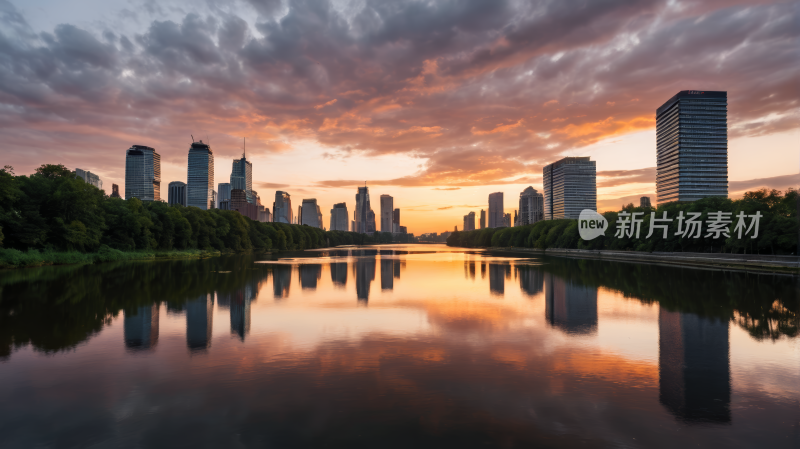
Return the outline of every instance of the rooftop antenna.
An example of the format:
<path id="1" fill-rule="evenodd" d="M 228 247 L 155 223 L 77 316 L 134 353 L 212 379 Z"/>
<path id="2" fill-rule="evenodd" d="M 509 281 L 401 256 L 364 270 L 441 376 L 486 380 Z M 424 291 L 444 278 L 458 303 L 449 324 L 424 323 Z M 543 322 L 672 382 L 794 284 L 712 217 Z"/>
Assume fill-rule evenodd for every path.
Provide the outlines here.
<path id="1" fill-rule="evenodd" d="M 243 159 L 246 159 L 246 137 L 243 137 Z"/>

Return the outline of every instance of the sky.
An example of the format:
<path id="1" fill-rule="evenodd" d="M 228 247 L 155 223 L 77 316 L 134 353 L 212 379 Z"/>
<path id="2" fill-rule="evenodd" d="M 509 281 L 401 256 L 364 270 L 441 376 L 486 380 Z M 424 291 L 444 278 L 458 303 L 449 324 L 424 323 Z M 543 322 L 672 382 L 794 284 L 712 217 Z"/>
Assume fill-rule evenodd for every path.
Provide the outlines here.
<path id="1" fill-rule="evenodd" d="M 452 230 L 468 212 L 488 208 L 488 193 L 504 192 L 506 212 L 513 213 L 520 192 L 529 185 L 542 191 L 542 167 L 565 156 L 589 156 L 597 162 L 598 210 L 614 210 L 647 194 L 655 200 L 655 110 L 680 90 L 728 91 L 729 191 L 733 199 L 752 189 L 797 187 L 800 182 L 800 2 L 635 0 L 470 1 L 346 0 L 102 0 L 0 0 L 0 132 L 3 138 L 2 163 L 14 166 L 16 174 L 29 174 L 45 162 L 97 172 L 109 193 L 113 182 L 124 192 L 124 151 L 134 144 L 153 146 L 162 158 L 162 194 L 170 181 L 186 181 L 187 153 L 193 137 L 210 143 L 214 153 L 216 183 L 228 182 L 233 158 L 241 157 L 245 138 L 248 159 L 253 163 L 254 188 L 269 208 L 278 189 L 290 192 L 295 208 L 305 198 L 317 198 L 327 227 L 333 203 L 346 202 L 352 214 L 357 185 L 369 185 L 373 209 L 379 214 L 379 195 L 392 195 L 403 225 L 416 234 Z"/>

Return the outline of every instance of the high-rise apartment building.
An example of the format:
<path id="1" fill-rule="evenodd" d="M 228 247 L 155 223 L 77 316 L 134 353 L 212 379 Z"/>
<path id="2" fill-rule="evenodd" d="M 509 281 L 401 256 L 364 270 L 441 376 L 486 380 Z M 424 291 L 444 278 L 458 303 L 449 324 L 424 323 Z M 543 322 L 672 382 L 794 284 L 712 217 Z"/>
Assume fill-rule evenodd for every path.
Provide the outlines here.
<path id="1" fill-rule="evenodd" d="M 202 142 L 192 142 L 188 155 L 187 205 L 191 207 L 197 207 L 204 210 L 212 209 L 216 206 L 214 202 L 214 160 L 213 153 L 209 145 Z"/>
<path id="2" fill-rule="evenodd" d="M 393 214 L 394 210 L 393 203 L 393 197 L 385 194 L 380 196 L 380 232 L 393 232 Z"/>
<path id="3" fill-rule="evenodd" d="M 515 222 L 515 226 L 522 226 L 536 223 L 544 219 L 544 202 L 543 195 L 531 186 L 529 186 L 520 193 L 519 206 L 519 214 Z"/>
<path id="4" fill-rule="evenodd" d="M 299 215 L 301 225 L 306 225 L 322 229 L 323 227 L 322 215 L 316 199 L 303 199 L 300 207 L 301 207 Z"/>
<path id="5" fill-rule="evenodd" d="M 480 229 L 482 229 L 486 228 L 486 211 L 482 209 L 481 208 L 480 215 Z"/>
<path id="6" fill-rule="evenodd" d="M 497 228 L 506 226 L 504 216 L 504 204 L 503 191 L 489 194 L 488 221 L 488 228 Z"/>
<path id="7" fill-rule="evenodd" d="M 291 205 L 291 199 L 288 193 L 281 191 L 276 191 L 275 198 L 272 209 L 273 213 L 273 222 L 292 224 L 293 222 L 293 213 Z"/>
<path id="8" fill-rule="evenodd" d="M 103 184 L 98 175 L 95 174 L 89 171 L 86 171 L 79 168 L 76 168 L 74 172 L 76 176 L 82 179 L 86 183 L 92 185 L 97 188 L 103 190 Z"/>
<path id="9" fill-rule="evenodd" d="M 590 161 L 590 157 L 566 157 L 556 162 L 545 166 L 543 170 L 544 184 L 544 220 L 563 219 L 578 219 L 581 211 L 585 209 L 596 210 L 596 161 Z"/>
<path id="10" fill-rule="evenodd" d="M 253 193 L 252 186 L 252 163 L 246 160 L 244 156 L 242 158 L 233 160 L 230 181 L 231 190 L 236 189 L 240 189 L 244 191 L 248 202 L 252 204 L 256 203 Z"/>
<path id="11" fill-rule="evenodd" d="M 349 231 L 349 219 L 347 210 L 346 203 L 336 203 L 331 210 L 330 221 L 330 225 L 329 229 L 332 231 Z"/>
<path id="12" fill-rule="evenodd" d="M 374 232 L 374 214 L 371 209 L 368 188 L 369 187 L 366 186 L 362 187 L 358 187 L 356 198 L 356 205 L 354 213 L 354 222 L 355 226 L 354 231 L 360 233 Z M 369 225 L 369 219 L 370 213 L 372 213 L 373 221 L 372 231 L 368 231 Z"/>
<path id="13" fill-rule="evenodd" d="M 168 203 L 171 205 L 179 204 L 183 206 L 187 206 L 187 191 L 186 184 L 182 182 L 178 181 L 174 181 L 169 183 L 168 188 Z"/>
<path id="14" fill-rule="evenodd" d="M 160 194 L 161 168 L 160 163 L 160 156 L 153 148 L 140 145 L 134 145 L 126 151 L 125 192 L 125 199 L 137 198 L 143 201 L 158 201 L 161 199 Z"/>
<path id="15" fill-rule="evenodd" d="M 468 214 L 463 217 L 463 231 L 470 231 L 475 230 L 475 212 L 469 212 Z"/>
<path id="16" fill-rule="evenodd" d="M 692 201 L 711 196 L 728 197 L 727 112 L 727 92 L 695 91 L 681 91 L 657 109 L 656 115 L 657 135 L 657 168 L 656 187 L 658 204 L 675 201 Z"/>
<path id="17" fill-rule="evenodd" d="M 219 183 L 217 190 L 217 209 L 223 209 L 222 203 L 231 200 L 231 183 Z M 224 210 L 229 210 L 228 208 Z"/>
<path id="18" fill-rule="evenodd" d="M 400 210 L 401 209 L 397 208 L 393 210 L 392 223 L 392 232 L 395 233 L 400 233 Z"/>

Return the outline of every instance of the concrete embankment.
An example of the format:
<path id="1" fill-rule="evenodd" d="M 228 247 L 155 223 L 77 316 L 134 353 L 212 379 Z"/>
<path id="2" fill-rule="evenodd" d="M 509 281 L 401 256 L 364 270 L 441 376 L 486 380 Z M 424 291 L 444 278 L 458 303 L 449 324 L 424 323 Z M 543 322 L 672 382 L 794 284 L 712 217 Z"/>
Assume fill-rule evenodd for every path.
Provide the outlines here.
<path id="1" fill-rule="evenodd" d="M 507 251 L 529 253 L 551 256 L 635 262 L 711 268 L 784 273 L 791 274 L 800 274 L 800 259 L 796 256 L 781 256 L 746 254 L 704 253 L 693 253 L 685 252 L 681 253 L 616 251 L 598 250 L 600 251 L 571 249 L 538 249 L 512 247 L 508 248 L 488 248 L 492 251 Z"/>

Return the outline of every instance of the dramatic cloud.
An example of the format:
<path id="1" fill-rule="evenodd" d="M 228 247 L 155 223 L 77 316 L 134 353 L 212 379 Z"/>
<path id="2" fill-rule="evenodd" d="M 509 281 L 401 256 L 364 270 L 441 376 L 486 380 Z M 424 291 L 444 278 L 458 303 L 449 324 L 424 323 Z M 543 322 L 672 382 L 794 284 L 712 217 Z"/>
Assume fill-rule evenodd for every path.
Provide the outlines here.
<path id="1" fill-rule="evenodd" d="M 655 185 L 656 175 L 656 167 L 631 170 L 624 170 L 602 171 L 597 172 L 598 181 L 597 188 L 608 187 L 612 187 L 632 183 L 650 183 Z"/>
<path id="2" fill-rule="evenodd" d="M 304 140 L 330 148 L 327 156 L 404 154 L 421 160 L 419 171 L 396 179 L 370 181 L 377 185 L 418 186 L 475 186 L 536 180 L 543 166 L 564 154 L 613 136 L 654 127 L 654 110 L 681 89 L 728 90 L 730 136 L 757 136 L 796 128 L 800 122 L 797 75 L 800 71 L 800 9 L 793 3 L 625 0 L 455 1 L 367 0 L 342 7 L 327 1 L 295 0 L 249 0 L 237 3 L 256 12 L 256 18 L 237 14 L 218 0 L 172 21 L 165 16 L 144 25 L 136 34 L 64 23 L 47 32 L 35 32 L 10 2 L 0 0 L 0 122 L 9 164 L 26 167 L 32 159 L 58 162 L 65 155 L 82 164 L 119 166 L 119 152 L 133 143 L 146 143 L 160 149 L 165 163 L 184 164 L 189 135 L 212 134 L 217 155 L 237 155 L 241 136 L 247 136 L 249 155 L 285 152 Z M 652 168 L 617 175 L 606 171 L 600 187 L 619 185 L 612 177 L 622 175 L 625 182 L 653 182 Z M 330 187 L 353 186 L 363 182 L 334 180 L 318 183 Z M 140 19 L 161 10 L 156 3 L 145 3 Z"/>
<path id="3" fill-rule="evenodd" d="M 746 191 L 757 190 L 763 188 L 783 190 L 790 188 L 797 190 L 800 186 L 800 174 L 788 175 L 742 181 L 735 181 L 729 182 L 729 191 L 731 195 L 740 197 Z"/>

